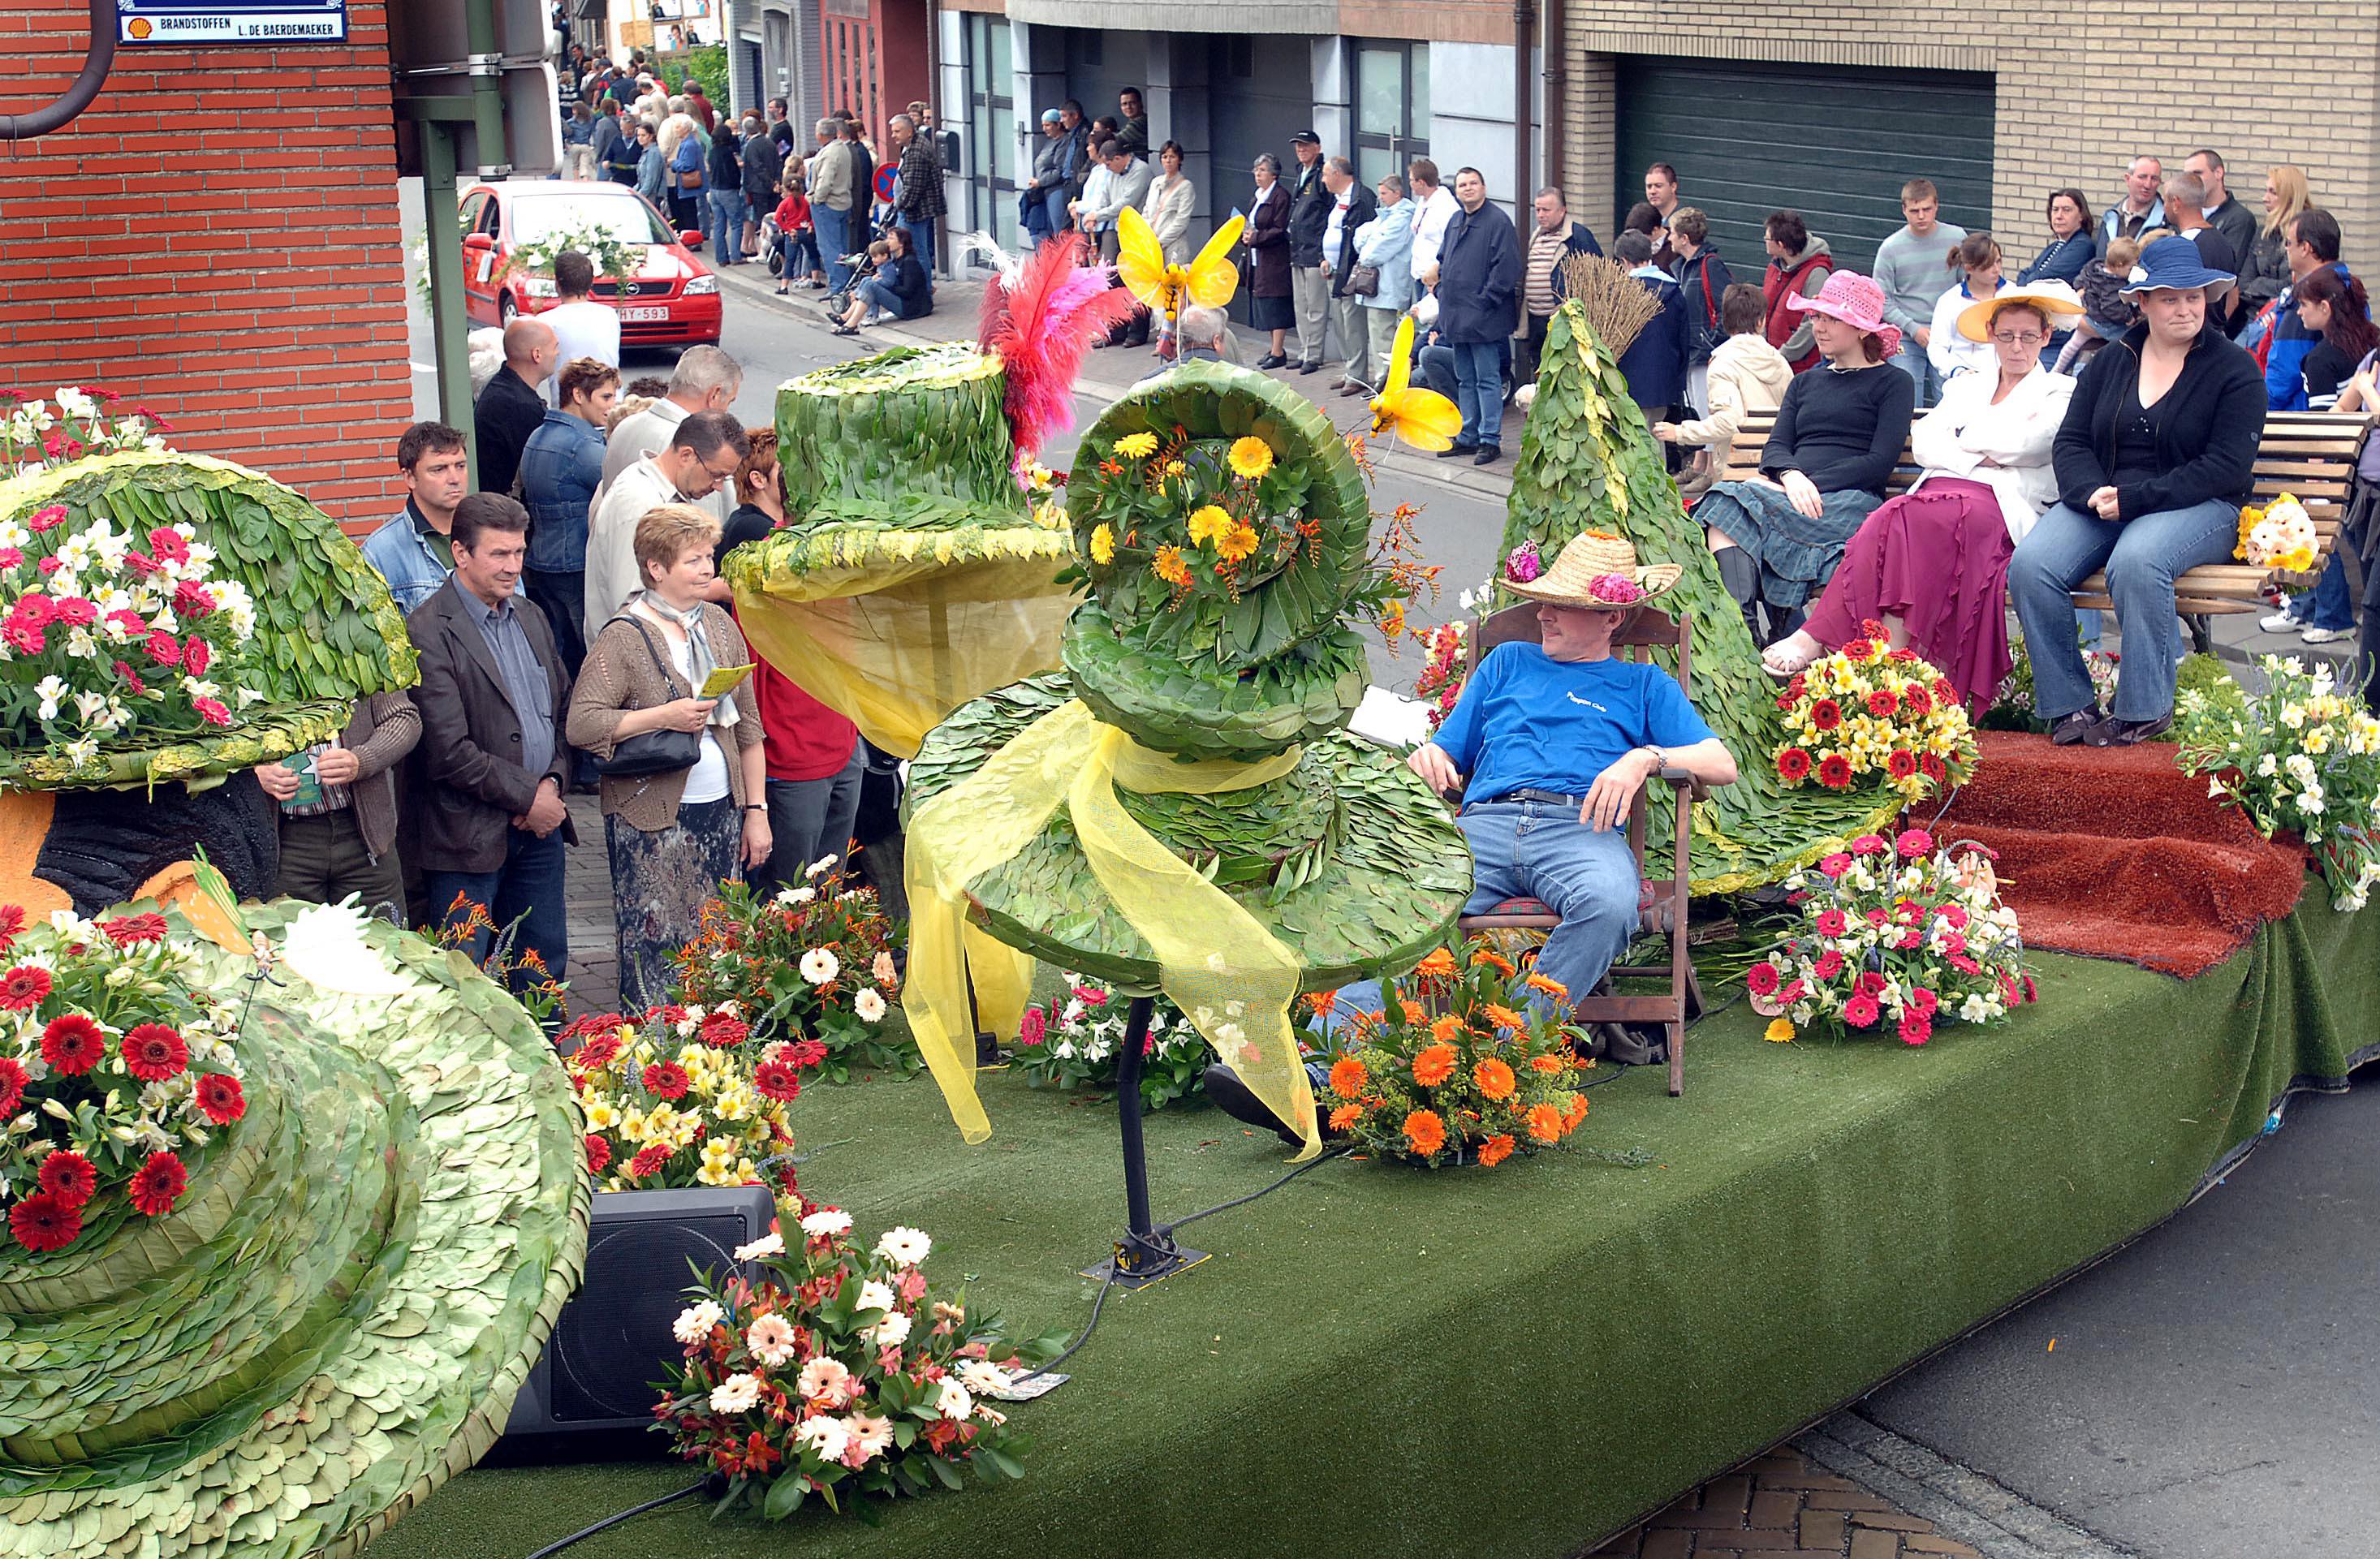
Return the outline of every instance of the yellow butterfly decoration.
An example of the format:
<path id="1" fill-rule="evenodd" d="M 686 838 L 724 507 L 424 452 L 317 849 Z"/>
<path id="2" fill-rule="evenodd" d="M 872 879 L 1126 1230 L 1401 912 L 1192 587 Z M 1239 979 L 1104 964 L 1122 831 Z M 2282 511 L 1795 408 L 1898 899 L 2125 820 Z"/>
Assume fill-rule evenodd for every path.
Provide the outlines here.
<path id="1" fill-rule="evenodd" d="M 1378 395 L 1370 402 L 1372 435 L 1389 432 L 1416 449 L 1434 453 L 1450 448 L 1462 426 L 1462 415 L 1455 404 L 1432 390 L 1409 387 L 1415 320 L 1409 313 L 1400 322 L 1390 355 L 1386 382 Z"/>
<path id="2" fill-rule="evenodd" d="M 1127 206 L 1120 212 L 1118 225 L 1120 249 L 1117 269 L 1127 288 L 1143 303 L 1173 318 L 1185 301 L 1211 308 L 1227 306 L 1236 291 L 1238 273 L 1228 255 L 1239 240 L 1244 220 L 1236 215 L 1226 221 L 1187 266 L 1168 266 L 1156 234 L 1136 208 Z"/>

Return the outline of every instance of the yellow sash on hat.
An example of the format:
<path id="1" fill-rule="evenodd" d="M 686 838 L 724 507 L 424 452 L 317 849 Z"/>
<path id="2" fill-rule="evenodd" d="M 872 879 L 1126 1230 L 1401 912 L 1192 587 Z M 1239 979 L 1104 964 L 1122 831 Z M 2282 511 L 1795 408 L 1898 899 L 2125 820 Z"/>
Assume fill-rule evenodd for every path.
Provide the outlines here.
<path id="1" fill-rule="evenodd" d="M 1034 961 L 966 923 L 967 885 L 1012 859 L 1041 832 L 1062 802 L 1095 876 L 1116 908 L 1156 953 L 1161 988 L 1265 1105 L 1303 1136 L 1300 1163 L 1319 1153 L 1313 1098 L 1288 1015 L 1302 972 L 1299 961 L 1243 907 L 1152 836 L 1124 810 L 1114 792 L 1220 793 L 1258 786 L 1295 768 L 1298 748 L 1254 764 L 1216 761 L 1184 764 L 1137 744 L 1124 731 L 1101 724 L 1081 700 L 1071 700 L 1008 740 L 978 771 L 915 810 L 906 835 L 906 884 L 913 917 L 905 1004 L 917 1041 L 967 1142 L 981 1142 L 991 1133 L 974 1082 L 974 1033 L 966 990 L 972 973 L 978 1014 L 996 1034 L 1013 1042 L 1028 998 Z"/>

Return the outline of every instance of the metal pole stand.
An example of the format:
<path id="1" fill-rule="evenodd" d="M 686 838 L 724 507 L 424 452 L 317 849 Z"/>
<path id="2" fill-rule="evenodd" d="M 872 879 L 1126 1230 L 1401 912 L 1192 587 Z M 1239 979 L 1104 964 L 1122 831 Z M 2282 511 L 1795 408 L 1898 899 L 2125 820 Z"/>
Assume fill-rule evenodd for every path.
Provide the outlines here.
<path id="1" fill-rule="evenodd" d="M 1117 1092 L 1128 1216 L 1128 1232 L 1117 1241 L 1112 1257 L 1083 1272 L 1083 1276 L 1111 1279 L 1120 1288 L 1135 1289 L 1165 1278 L 1206 1259 L 1208 1253 L 1178 1246 L 1170 1231 L 1152 1227 L 1147 1180 L 1140 1087 L 1145 1046 L 1153 1012 L 1153 997 L 1143 996 L 1132 999 L 1118 1071 Z"/>

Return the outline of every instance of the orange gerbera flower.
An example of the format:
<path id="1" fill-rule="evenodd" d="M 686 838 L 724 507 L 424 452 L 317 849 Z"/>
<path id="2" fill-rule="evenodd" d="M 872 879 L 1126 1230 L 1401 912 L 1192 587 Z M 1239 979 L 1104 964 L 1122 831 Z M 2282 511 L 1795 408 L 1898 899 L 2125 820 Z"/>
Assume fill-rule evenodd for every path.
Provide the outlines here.
<path id="1" fill-rule="evenodd" d="M 1492 949 L 1483 945 L 1473 953 L 1470 962 L 1475 967 L 1485 966 L 1493 967 L 1509 977 L 1516 973 L 1515 966 Z"/>
<path id="2" fill-rule="evenodd" d="M 1409 1113 L 1402 1123 L 1402 1132 L 1415 1153 L 1424 1156 L 1433 1155 L 1444 1147 L 1446 1140 L 1444 1121 L 1435 1111 L 1418 1109 Z"/>
<path id="3" fill-rule="evenodd" d="M 1565 1067 L 1565 1063 L 1561 1057 L 1552 1053 L 1544 1053 L 1533 1057 L 1530 1064 L 1533 1070 L 1541 1074 L 1553 1075 L 1561 1072 Z"/>
<path id="4" fill-rule="evenodd" d="M 1456 974 L 1457 967 L 1452 955 L 1447 949 L 1441 948 L 1433 951 L 1417 965 L 1415 973 L 1426 978 L 1449 978 Z"/>
<path id="5" fill-rule="evenodd" d="M 1415 1081 L 1422 1086 L 1434 1087 L 1444 1083 L 1453 1073 L 1458 1058 L 1455 1047 L 1451 1044 L 1439 1043 L 1426 1047 L 1415 1055 L 1412 1068 Z"/>
<path id="6" fill-rule="evenodd" d="M 1500 1059 L 1492 1057 L 1480 1060 L 1473 1070 L 1472 1080 L 1482 1094 L 1491 1101 L 1500 1101 L 1511 1097 L 1516 1087 L 1516 1078 L 1511 1067 Z"/>
<path id="7" fill-rule="evenodd" d="M 1400 1007 L 1407 1022 L 1417 1024 L 1427 1021 L 1427 1012 L 1420 1003 L 1406 998 L 1400 998 Z"/>
<path id="8" fill-rule="evenodd" d="M 1528 1020 L 1522 1013 L 1497 1004 L 1484 1004 L 1482 1009 L 1490 1021 L 1501 1028 L 1519 1031 L 1526 1028 Z"/>
<path id="9" fill-rule="evenodd" d="M 1330 1129 L 1335 1131 L 1347 1131 L 1362 1118 L 1363 1106 L 1359 1104 L 1351 1103 L 1336 1106 L 1330 1113 L 1329 1119 Z"/>
<path id="10" fill-rule="evenodd" d="M 1574 1130 L 1587 1116 L 1590 1103 L 1584 1092 L 1572 1094 L 1572 1103 L 1563 1114 L 1564 1131 Z"/>
<path id="11" fill-rule="evenodd" d="M 1367 1070 L 1360 1060 L 1351 1056 L 1342 1056 L 1332 1063 L 1330 1073 L 1330 1083 L 1332 1093 L 1341 1098 L 1352 1100 L 1359 1096 L 1368 1082 Z"/>
<path id="12" fill-rule="evenodd" d="M 1441 1016 L 1431 1024 L 1430 1031 L 1433 1039 L 1442 1044 L 1451 1044 L 1465 1033 L 1463 1021 L 1454 1013 Z"/>
<path id="13" fill-rule="evenodd" d="M 1480 1145 L 1477 1155 L 1478 1162 L 1482 1166 L 1492 1167 L 1501 1163 L 1512 1154 L 1516 1145 L 1513 1137 L 1507 1133 L 1499 1133 L 1488 1139 Z"/>
<path id="14" fill-rule="evenodd" d="M 1559 1001 L 1566 1001 L 1568 997 L 1567 986 L 1560 982 L 1532 971 L 1525 978 L 1524 983 L 1529 988 L 1548 996 Z"/>
<path id="15" fill-rule="evenodd" d="M 1328 1016 L 1335 1010 L 1336 990 L 1326 990 L 1307 994 L 1305 999 L 1311 1012 L 1318 1016 Z"/>
<path id="16" fill-rule="evenodd" d="M 1537 1142 L 1549 1144 L 1559 1141 L 1566 1130 L 1562 1113 L 1550 1104 L 1541 1103 L 1532 1106 L 1526 1113 L 1525 1121 L 1529 1136 Z"/>

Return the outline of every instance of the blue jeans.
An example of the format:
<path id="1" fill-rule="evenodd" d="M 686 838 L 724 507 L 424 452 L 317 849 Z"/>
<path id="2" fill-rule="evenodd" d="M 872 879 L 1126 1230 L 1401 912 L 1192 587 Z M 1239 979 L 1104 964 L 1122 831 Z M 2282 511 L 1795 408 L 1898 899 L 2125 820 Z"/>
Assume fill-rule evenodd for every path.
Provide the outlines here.
<path id="1" fill-rule="evenodd" d="M 707 192 L 705 202 L 706 236 L 714 265 L 730 265 L 741 263 L 741 229 L 747 214 L 747 201 L 740 188 L 714 188 Z"/>
<path id="2" fill-rule="evenodd" d="M 1503 358 L 1503 344 L 1492 341 L 1451 344 L 1457 383 L 1457 402 L 1463 424 L 1455 442 L 1463 445 L 1500 445 L 1502 405 L 1501 367 Z"/>
<path id="3" fill-rule="evenodd" d="M 839 261 L 848 248 L 849 212 L 820 204 L 814 204 L 812 210 L 816 239 L 832 290 L 842 291 L 847 284 L 853 272 Z"/>
<path id="4" fill-rule="evenodd" d="M 902 318 L 900 300 L 885 284 L 871 277 L 858 281 L 851 296 L 866 302 L 871 313 L 880 311 L 895 319 Z"/>
<path id="5" fill-rule="evenodd" d="M 458 894 L 468 903 L 487 908 L 499 933 L 519 920 L 512 938 L 512 954 L 516 963 L 522 951 L 536 951 L 554 980 L 565 978 L 567 952 L 567 923 L 565 903 L 565 843 L 559 829 L 541 840 L 525 829 L 509 830 L 506 862 L 500 870 L 486 872 L 424 870 L 423 878 L 430 909 L 443 925 L 462 921 L 468 913 L 450 911 Z M 468 955 L 478 963 L 487 958 L 494 934 L 483 930 L 467 947 Z M 536 976 L 516 967 L 510 982 L 516 992 L 536 982 Z"/>
<path id="6" fill-rule="evenodd" d="M 903 218 L 900 224 L 909 236 L 913 252 L 927 274 L 930 292 L 935 275 L 935 223 L 931 220 L 914 220 Z"/>
<path id="7" fill-rule="evenodd" d="M 2355 624 L 2343 566 L 2335 560 L 2325 567 L 2314 590 L 2291 594 L 2287 609 L 2289 616 L 2303 625 L 2343 632 Z"/>
<path id="8" fill-rule="evenodd" d="M 1599 831 L 1579 821 L 1578 806 L 1506 798 L 1468 805 L 1457 819 L 1473 851 L 1475 888 L 1463 912 L 1483 914 L 1509 898 L 1534 897 L 1561 918 L 1537 958 L 1537 972 L 1564 985 L 1574 998 L 1589 994 L 1626 947 L 1638 924 L 1640 875 L 1624 827 Z M 1547 998 L 1531 991 L 1533 1005 L 1546 1009 Z"/>
<path id="9" fill-rule="evenodd" d="M 1073 219 L 1067 208 L 1071 197 L 1066 185 L 1062 183 L 1044 192 L 1045 224 L 1048 235 L 1053 236 L 1070 230 Z"/>
<path id="10" fill-rule="evenodd" d="M 1895 367 L 1912 379 L 1916 387 L 1916 405 L 1922 408 L 1933 405 L 1939 400 L 1942 388 L 1941 379 L 1924 348 L 1917 346 L 1912 339 L 1904 341 L 1900 350 L 1891 360 Z"/>
<path id="11" fill-rule="evenodd" d="M 2225 561 L 2237 542 L 2238 507 L 2227 502 L 2212 501 L 2186 508 L 2151 513 L 2125 522 L 2106 521 L 2061 503 L 2049 509 L 2015 550 L 2008 570 L 2008 588 L 2016 607 L 2034 677 L 2034 708 L 2039 717 L 2052 721 L 2093 705 L 2095 693 L 2076 643 L 2078 616 L 2070 593 L 2090 574 L 2104 567 L 2124 643 L 2112 715 L 2134 722 L 2159 719 L 2172 710 L 2183 637 L 2175 602 L 2174 578 L 2187 568 Z"/>

